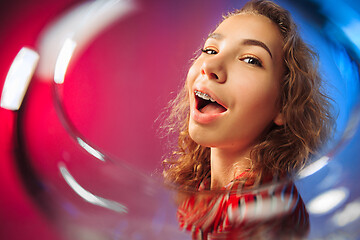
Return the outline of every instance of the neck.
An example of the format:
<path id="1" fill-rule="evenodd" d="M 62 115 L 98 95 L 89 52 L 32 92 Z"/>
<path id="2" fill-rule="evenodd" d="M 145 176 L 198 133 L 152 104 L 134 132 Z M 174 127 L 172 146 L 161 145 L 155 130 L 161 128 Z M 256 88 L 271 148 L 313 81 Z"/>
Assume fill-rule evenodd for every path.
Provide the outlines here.
<path id="1" fill-rule="evenodd" d="M 243 172 L 251 166 L 250 153 L 250 149 L 246 149 L 242 151 L 238 151 L 234 152 L 227 149 L 211 148 L 210 162 L 211 166 L 211 189 L 215 189 L 220 188 L 225 186 L 229 183 L 238 175 Z"/>

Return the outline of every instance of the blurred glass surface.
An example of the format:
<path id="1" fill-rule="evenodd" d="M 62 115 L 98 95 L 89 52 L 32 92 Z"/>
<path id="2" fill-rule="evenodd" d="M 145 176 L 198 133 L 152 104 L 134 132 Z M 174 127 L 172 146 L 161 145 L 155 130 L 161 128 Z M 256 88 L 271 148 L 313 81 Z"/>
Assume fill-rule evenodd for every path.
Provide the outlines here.
<path id="1" fill-rule="evenodd" d="M 24 103 L 18 114 L 15 129 L 17 151 L 14 158 L 18 165 L 19 176 L 35 206 L 43 214 L 60 238 L 69 239 L 191 239 L 190 233 L 180 231 L 176 217 L 176 208 L 173 191 L 165 187 L 161 181 L 162 157 L 169 151 L 167 139 L 162 139 L 157 130 L 161 121 L 157 121 L 167 103 L 181 87 L 192 58 L 208 34 L 220 20 L 223 13 L 242 6 L 245 1 L 220 1 L 212 0 L 204 2 L 184 1 L 179 2 L 160 0 L 152 1 L 98 0 L 76 2 L 51 19 L 38 35 L 34 49 L 40 56 L 40 61 Z M 317 160 L 300 174 L 295 182 L 309 212 L 310 239 L 359 239 L 359 210 L 360 194 L 357 172 L 360 168 L 358 159 L 360 134 L 358 129 L 359 115 L 359 78 L 360 42 L 356 32 L 360 31 L 359 3 L 355 1 L 277 1 L 289 10 L 299 26 L 304 39 L 320 54 L 319 67 L 327 83 L 326 90 L 334 100 L 334 113 L 337 117 L 337 127 L 333 141 L 323 149 L 324 157 Z"/>

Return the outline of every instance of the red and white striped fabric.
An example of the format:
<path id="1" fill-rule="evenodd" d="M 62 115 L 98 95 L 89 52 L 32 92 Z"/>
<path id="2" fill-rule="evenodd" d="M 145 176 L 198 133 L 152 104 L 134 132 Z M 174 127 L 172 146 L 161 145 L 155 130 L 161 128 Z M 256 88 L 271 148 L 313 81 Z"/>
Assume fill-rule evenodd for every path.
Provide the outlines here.
<path id="1" fill-rule="evenodd" d="M 186 196 L 184 200 L 179 205 L 177 214 L 180 226 L 180 228 L 191 232 L 193 239 L 279 239 L 299 238 L 306 235 L 309 228 L 308 215 L 303 202 L 295 186 L 292 182 L 283 183 L 281 184 L 277 178 L 268 179 L 266 183 L 261 184 L 260 187 L 251 189 L 254 181 L 247 177 L 245 172 L 235 179 L 228 185 L 224 187 L 221 193 L 208 191 L 210 183 L 210 175 L 198 187 L 199 192 Z M 247 179 L 245 182 L 241 179 Z"/>

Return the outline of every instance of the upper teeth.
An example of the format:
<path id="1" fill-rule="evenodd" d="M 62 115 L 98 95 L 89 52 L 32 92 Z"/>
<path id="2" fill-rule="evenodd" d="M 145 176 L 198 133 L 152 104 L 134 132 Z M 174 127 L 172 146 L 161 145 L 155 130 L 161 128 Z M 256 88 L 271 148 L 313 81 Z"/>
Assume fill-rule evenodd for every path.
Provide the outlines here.
<path id="1" fill-rule="evenodd" d="M 209 101 L 214 102 L 216 101 L 207 94 L 196 90 L 195 91 L 195 95 L 205 100 L 211 100 Z"/>

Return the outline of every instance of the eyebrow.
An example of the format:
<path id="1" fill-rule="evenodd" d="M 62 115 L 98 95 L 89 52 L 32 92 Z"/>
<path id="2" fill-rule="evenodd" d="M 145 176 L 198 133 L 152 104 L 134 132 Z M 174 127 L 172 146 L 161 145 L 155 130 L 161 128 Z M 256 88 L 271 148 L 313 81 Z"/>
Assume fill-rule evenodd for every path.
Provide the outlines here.
<path id="1" fill-rule="evenodd" d="M 262 42 L 258 40 L 252 39 L 247 39 L 243 40 L 242 44 L 245 45 L 250 45 L 262 47 L 264 49 L 268 52 L 271 58 L 272 58 L 272 54 L 270 50 L 265 43 Z"/>
<path id="2" fill-rule="evenodd" d="M 208 35 L 208 39 L 211 38 L 221 40 L 223 37 L 223 35 L 216 33 L 211 33 Z"/>
<path id="3" fill-rule="evenodd" d="M 261 41 L 253 39 L 245 39 L 242 41 L 242 45 L 254 46 L 258 46 L 261 47 L 266 50 L 269 54 L 272 59 L 272 54 L 270 50 L 266 44 Z M 224 36 L 218 33 L 212 33 L 208 35 L 208 39 L 211 38 L 215 39 L 220 40 L 224 38 Z"/>

